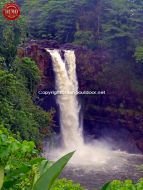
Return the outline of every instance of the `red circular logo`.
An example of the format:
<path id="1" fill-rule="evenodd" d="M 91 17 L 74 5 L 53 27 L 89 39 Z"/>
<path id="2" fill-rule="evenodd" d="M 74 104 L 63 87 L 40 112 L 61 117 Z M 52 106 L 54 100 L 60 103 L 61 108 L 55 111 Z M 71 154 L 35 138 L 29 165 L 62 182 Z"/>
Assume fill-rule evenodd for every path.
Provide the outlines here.
<path id="1" fill-rule="evenodd" d="M 20 14 L 20 7 L 15 3 L 9 3 L 5 4 L 5 6 L 3 8 L 2 12 L 4 17 L 8 20 L 15 20 L 19 18 Z"/>

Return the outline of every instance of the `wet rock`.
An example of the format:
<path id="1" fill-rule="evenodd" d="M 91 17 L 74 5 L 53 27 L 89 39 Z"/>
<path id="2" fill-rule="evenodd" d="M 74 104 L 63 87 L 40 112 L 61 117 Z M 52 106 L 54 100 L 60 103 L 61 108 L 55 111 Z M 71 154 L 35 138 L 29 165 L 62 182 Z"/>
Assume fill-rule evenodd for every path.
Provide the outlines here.
<path id="1" fill-rule="evenodd" d="M 111 134 L 114 128 L 118 133 L 119 129 L 126 129 L 129 133 L 130 137 L 127 137 L 127 141 L 125 141 L 125 137 L 123 137 L 125 144 L 128 140 L 131 144 L 136 143 L 137 148 L 143 152 L 143 116 L 142 112 L 143 108 L 143 102 L 142 100 L 143 94 L 139 93 L 135 90 L 132 90 L 129 77 L 126 74 L 124 77 L 120 77 L 117 84 L 108 76 L 105 76 L 106 65 L 110 64 L 112 60 L 110 54 L 107 50 L 103 49 L 98 49 L 94 51 L 90 50 L 85 47 L 80 46 L 76 46 L 72 44 L 66 44 L 62 45 L 57 43 L 56 41 L 46 40 L 31 40 L 22 46 L 18 48 L 18 54 L 20 58 L 25 57 L 29 57 L 35 60 L 42 74 L 41 82 L 37 90 L 55 90 L 55 76 L 53 70 L 51 58 L 48 52 L 46 52 L 45 48 L 55 49 L 61 49 L 61 54 L 63 49 L 71 49 L 75 50 L 77 66 L 77 74 L 79 85 L 79 91 L 92 91 L 105 90 L 107 95 L 80 95 L 79 99 L 82 103 L 82 111 L 84 115 L 84 131 L 85 135 L 93 135 L 97 138 L 99 138 L 103 135 L 101 131 L 105 131 L 104 128 L 111 129 Z M 40 96 L 38 94 L 39 98 L 39 105 L 42 106 L 46 110 L 50 109 L 50 107 L 54 106 L 58 112 L 58 107 L 56 107 L 55 97 Z M 116 77 L 116 73 L 112 70 L 111 76 Z M 58 120 L 58 116 L 56 116 L 56 120 Z M 122 138 L 122 134 L 120 137 Z"/>

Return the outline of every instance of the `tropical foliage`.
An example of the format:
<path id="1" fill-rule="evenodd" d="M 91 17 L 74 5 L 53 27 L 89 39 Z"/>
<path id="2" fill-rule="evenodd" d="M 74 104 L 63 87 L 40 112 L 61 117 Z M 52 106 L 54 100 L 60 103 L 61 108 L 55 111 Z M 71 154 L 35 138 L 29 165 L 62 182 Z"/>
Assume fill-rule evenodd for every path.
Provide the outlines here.
<path id="1" fill-rule="evenodd" d="M 62 190 L 60 189 L 65 190 L 86 190 L 82 187 L 81 186 L 81 185 L 77 183 L 75 183 L 71 180 L 68 180 L 64 178 L 65 179 L 60 179 L 56 180 L 51 189 L 52 190 Z"/>
<path id="2" fill-rule="evenodd" d="M 73 0 L 66 0 L 46 1 L 40 0 L 36 0 L 29 3 L 29 1 L 23 1 L 23 13 L 28 16 L 29 34 L 30 38 L 44 38 L 56 40 L 62 43 L 73 42 L 79 44 L 84 45 L 90 48 L 94 49 L 98 47 L 106 47 L 111 48 L 114 52 L 122 54 L 131 53 L 135 51 L 135 48 L 139 46 L 141 42 L 142 36 L 143 15 L 142 13 L 143 5 L 142 1 L 135 0 L 135 1 L 122 0 L 118 1 L 114 0 L 83 0 L 79 1 Z"/>
<path id="3" fill-rule="evenodd" d="M 105 187 L 102 188 L 102 190 L 142 190 L 143 188 L 143 179 L 141 179 L 136 183 L 135 183 L 131 180 L 119 181 L 121 180 L 115 180 L 110 183 Z"/>
<path id="4" fill-rule="evenodd" d="M 35 88 L 40 78 L 39 72 L 38 68 L 34 62 L 27 58 L 25 58 L 21 61 L 15 60 L 15 65 L 16 65 L 11 72 L 1 69 L 0 72 L 0 82 L 1 86 L 0 91 L 0 113 L 1 117 L 0 119 L 1 123 L 2 123 L 15 134 L 19 134 L 21 138 L 29 140 L 33 140 L 38 143 L 39 143 L 41 138 L 42 138 L 42 134 L 40 134 L 40 131 L 49 125 L 49 134 L 50 136 L 50 126 L 52 126 L 52 123 L 53 111 L 49 112 L 45 112 L 39 107 L 35 105 L 34 105 L 32 96 L 34 93 Z"/>
<path id="5" fill-rule="evenodd" d="M 0 185 L 0 189 L 5 190 L 24 190 L 22 189 L 31 190 L 38 190 L 42 189 L 45 190 L 49 190 L 53 184 L 55 180 L 60 174 L 63 169 L 73 154 L 73 152 L 66 155 L 54 163 L 50 162 L 44 158 L 42 158 L 38 156 L 38 152 L 35 148 L 35 146 L 33 142 L 23 141 L 19 141 L 17 140 L 11 135 L 8 132 L 3 126 L 1 126 L 0 135 Z"/>
<path id="6" fill-rule="evenodd" d="M 142 43 L 143 33 L 143 2 L 140 0 L 78 0 L 36 0 L 32 1 L 26 0 L 16 0 L 20 3 L 22 10 L 22 14 L 19 20 L 10 22 L 4 19 L 0 13 L 0 106 L 0 189 L 5 190 L 84 190 L 80 185 L 66 179 L 56 180 L 73 154 L 73 152 L 66 155 L 55 163 L 42 158 L 36 147 L 40 149 L 44 138 L 52 135 L 52 127 L 54 124 L 53 118 L 54 114 L 53 109 L 46 112 L 34 103 L 36 95 L 36 88 L 40 81 L 41 74 L 35 62 L 27 57 L 20 59 L 17 56 L 17 47 L 29 39 L 45 39 L 56 40 L 61 43 L 71 43 L 87 47 L 93 50 L 100 49 L 108 49 L 120 67 L 123 58 L 126 63 L 123 68 L 127 71 L 122 75 L 124 85 L 126 80 L 124 80 L 123 75 L 126 76 L 129 72 L 133 73 L 132 68 L 132 63 L 136 62 L 143 63 L 143 47 Z M 116 180 L 105 185 L 102 190 L 143 190 L 143 179 L 135 183 L 130 180 L 122 181 Z M 118 70 L 115 65 L 110 69 L 105 67 L 103 72 L 98 79 L 100 84 L 108 82 L 108 86 L 112 80 L 112 70 Z M 140 88 L 139 79 L 134 78 L 138 85 L 131 84 L 133 88 Z M 0 11 L 4 4 L 10 0 L 1 0 L 0 5 Z M 116 78 L 122 78 L 116 75 L 113 80 L 116 84 Z M 139 70 L 143 73 L 143 67 Z"/>

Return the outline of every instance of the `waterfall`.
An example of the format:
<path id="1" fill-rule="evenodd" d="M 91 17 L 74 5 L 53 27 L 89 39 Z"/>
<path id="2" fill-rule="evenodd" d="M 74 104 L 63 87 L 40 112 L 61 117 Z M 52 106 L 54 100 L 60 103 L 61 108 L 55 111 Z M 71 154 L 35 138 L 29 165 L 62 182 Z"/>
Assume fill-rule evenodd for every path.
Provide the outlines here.
<path id="1" fill-rule="evenodd" d="M 80 165 L 97 164 L 102 164 L 111 159 L 112 155 L 110 148 L 107 143 L 91 139 L 89 143 L 84 143 L 82 132 L 82 121 L 79 120 L 80 106 L 78 100 L 77 94 L 73 92 L 78 92 L 78 83 L 76 73 L 76 58 L 75 54 L 73 50 L 63 50 L 64 56 L 60 50 L 56 49 L 53 50 L 47 49 L 45 50 L 51 55 L 53 66 L 54 71 L 56 78 L 56 90 L 59 91 L 66 92 L 57 95 L 56 100 L 60 110 L 60 123 L 62 139 L 63 147 L 59 146 L 58 148 L 53 147 L 49 148 L 45 147 L 46 149 L 44 156 L 49 158 L 53 160 L 71 151 L 76 150 L 75 154 L 71 161 L 74 164 Z"/>
<path id="2" fill-rule="evenodd" d="M 59 105 L 60 111 L 60 120 L 61 130 L 63 145 L 66 149 L 74 149 L 78 146 L 79 146 L 83 145 L 82 126 L 80 126 L 79 114 L 80 110 L 80 105 L 79 105 L 76 93 L 73 93 L 78 91 L 78 83 L 76 73 L 76 58 L 75 54 L 73 50 L 64 50 L 64 59 L 62 59 L 62 57 L 60 53 L 60 50 L 54 49 L 56 50 L 51 50 L 47 49 L 51 56 L 53 64 L 53 68 L 55 73 L 56 79 L 56 90 L 64 92 L 63 94 L 57 95 L 57 104 Z"/>

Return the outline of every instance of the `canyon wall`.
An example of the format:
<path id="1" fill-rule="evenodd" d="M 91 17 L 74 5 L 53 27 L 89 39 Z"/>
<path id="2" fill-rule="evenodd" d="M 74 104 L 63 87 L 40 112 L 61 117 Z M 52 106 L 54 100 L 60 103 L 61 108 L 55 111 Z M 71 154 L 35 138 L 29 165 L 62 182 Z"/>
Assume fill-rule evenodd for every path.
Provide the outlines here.
<path id="1" fill-rule="evenodd" d="M 143 94 L 139 87 L 139 83 L 143 82 L 143 81 L 139 80 L 135 84 L 133 76 L 126 67 L 119 67 L 120 63 L 119 64 L 113 63 L 112 57 L 108 51 L 102 49 L 94 51 L 88 49 L 84 47 L 80 47 L 69 44 L 60 45 L 54 41 L 43 40 L 39 41 L 32 40 L 18 48 L 18 55 L 21 59 L 23 57 L 28 57 L 32 58 L 36 62 L 38 66 L 41 71 L 41 81 L 38 87 L 38 91 L 43 90 L 55 90 L 55 78 L 54 74 L 50 55 L 46 52 L 45 48 L 58 49 L 74 49 L 76 54 L 77 62 L 77 73 L 79 84 L 79 91 L 104 91 L 107 93 L 100 95 L 79 95 L 79 99 L 82 103 L 82 112 L 84 116 L 84 130 L 85 136 L 91 135 L 95 138 L 100 139 L 106 139 L 110 144 L 114 144 L 113 148 L 117 146 L 121 149 L 130 151 L 131 152 L 135 152 L 139 150 L 143 152 L 143 142 L 142 138 L 143 134 L 143 116 L 142 112 L 143 108 Z M 55 127 L 56 132 L 60 130 L 58 126 L 58 108 L 56 104 L 54 95 L 46 96 L 37 94 L 36 102 L 42 107 L 47 110 L 53 107 L 57 110 L 57 114 L 55 116 L 57 127 Z"/>

